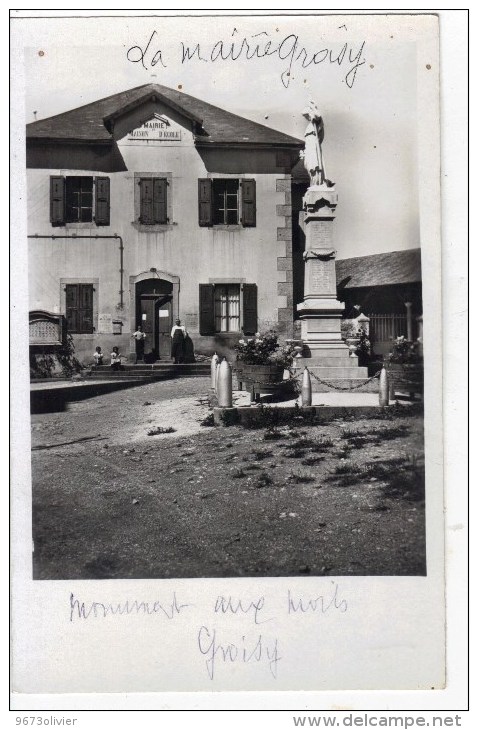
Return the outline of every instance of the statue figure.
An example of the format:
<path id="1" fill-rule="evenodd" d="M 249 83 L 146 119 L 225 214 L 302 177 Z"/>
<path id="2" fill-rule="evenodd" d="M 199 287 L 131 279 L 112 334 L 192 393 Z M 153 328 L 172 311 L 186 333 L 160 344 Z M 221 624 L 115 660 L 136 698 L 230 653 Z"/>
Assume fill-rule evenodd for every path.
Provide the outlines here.
<path id="1" fill-rule="evenodd" d="M 304 165 L 310 177 L 312 186 L 323 186 L 332 187 L 333 183 L 326 178 L 326 176 L 321 145 L 324 138 L 324 124 L 317 107 L 312 100 L 302 114 L 309 122 L 305 132 L 305 150 L 302 156 L 304 161 Z"/>

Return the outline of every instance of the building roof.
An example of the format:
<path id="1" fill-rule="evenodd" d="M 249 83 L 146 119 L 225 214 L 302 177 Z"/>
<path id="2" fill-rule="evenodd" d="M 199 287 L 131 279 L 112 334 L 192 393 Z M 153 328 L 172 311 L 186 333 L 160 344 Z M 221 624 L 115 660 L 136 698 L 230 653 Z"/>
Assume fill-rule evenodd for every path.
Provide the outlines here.
<path id="1" fill-rule="evenodd" d="M 304 146 L 301 140 L 232 113 L 174 89 L 157 84 L 146 84 L 99 100 L 83 106 L 27 125 L 27 139 L 37 139 L 62 141 L 107 142 L 112 140 L 111 122 L 124 112 L 149 100 L 155 99 L 169 105 L 196 123 L 196 144 L 207 145 L 222 145 L 226 144 L 286 146 L 296 148 Z"/>
<path id="2" fill-rule="evenodd" d="M 421 253 L 419 248 L 407 250 L 390 252 L 339 260 L 336 261 L 337 286 L 348 289 L 354 288 L 371 287 L 421 282 Z"/>

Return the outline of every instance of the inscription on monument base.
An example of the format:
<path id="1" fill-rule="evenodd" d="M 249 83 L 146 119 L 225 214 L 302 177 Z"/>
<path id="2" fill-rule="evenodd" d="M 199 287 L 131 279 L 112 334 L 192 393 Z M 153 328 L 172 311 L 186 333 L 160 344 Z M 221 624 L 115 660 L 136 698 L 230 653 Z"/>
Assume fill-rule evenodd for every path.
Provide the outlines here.
<path id="1" fill-rule="evenodd" d="M 308 288 L 308 294 L 331 294 L 335 299 L 336 293 L 336 284 L 334 266 L 335 268 L 335 260 L 320 261 L 311 259 L 307 263 L 307 270 L 309 287 Z"/>

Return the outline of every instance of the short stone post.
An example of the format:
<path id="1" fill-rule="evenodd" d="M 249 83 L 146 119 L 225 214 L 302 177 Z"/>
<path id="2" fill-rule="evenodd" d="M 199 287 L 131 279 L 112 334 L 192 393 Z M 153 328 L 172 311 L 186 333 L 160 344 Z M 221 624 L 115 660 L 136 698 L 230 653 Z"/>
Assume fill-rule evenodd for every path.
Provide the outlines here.
<path id="1" fill-rule="evenodd" d="M 312 387 L 310 373 L 307 367 L 305 367 L 303 375 L 301 393 L 302 407 L 310 407 L 312 404 Z"/>
<path id="2" fill-rule="evenodd" d="M 379 385 L 379 406 L 384 407 L 389 405 L 389 382 L 388 373 L 385 367 L 383 367 L 380 372 Z"/>
<path id="3" fill-rule="evenodd" d="M 216 372 L 219 362 L 219 358 L 216 352 L 214 355 L 212 358 L 211 363 L 211 388 L 215 390 L 216 384 Z"/>
<path id="4" fill-rule="evenodd" d="M 232 408 L 232 371 L 230 366 L 225 357 L 217 368 L 217 378 L 216 391 L 219 407 Z"/>
<path id="5" fill-rule="evenodd" d="M 356 319 L 357 324 L 359 328 L 363 329 L 363 330 L 368 337 L 370 333 L 370 331 L 369 333 L 370 327 L 370 320 L 365 314 L 361 313 Z"/>

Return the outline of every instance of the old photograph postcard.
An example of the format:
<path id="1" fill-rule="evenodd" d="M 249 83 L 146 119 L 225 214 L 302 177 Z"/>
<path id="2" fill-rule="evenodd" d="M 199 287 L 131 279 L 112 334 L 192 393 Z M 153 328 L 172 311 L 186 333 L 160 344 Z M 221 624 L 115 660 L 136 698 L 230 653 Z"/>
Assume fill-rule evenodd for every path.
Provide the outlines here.
<path id="1" fill-rule="evenodd" d="M 445 688 L 445 629 L 440 190 L 439 23 L 436 14 L 119 16 L 27 17 L 27 12 L 12 18 L 13 217 L 12 262 L 14 384 L 18 391 L 13 422 L 13 690 L 19 694 L 377 690 L 439 690 Z"/>

